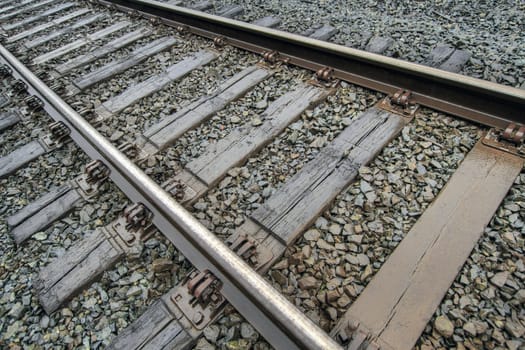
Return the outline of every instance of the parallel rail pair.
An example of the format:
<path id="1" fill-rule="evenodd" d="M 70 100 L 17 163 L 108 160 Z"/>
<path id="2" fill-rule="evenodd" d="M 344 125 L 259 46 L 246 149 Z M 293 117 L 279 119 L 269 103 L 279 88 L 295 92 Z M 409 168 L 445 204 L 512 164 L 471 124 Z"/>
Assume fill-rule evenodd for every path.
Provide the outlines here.
<path id="1" fill-rule="evenodd" d="M 523 112 L 525 105 L 525 92 L 487 82 L 358 51 L 269 29 L 263 29 L 255 26 L 152 1 L 111 1 L 126 10 L 132 8 L 181 29 L 185 30 L 262 54 L 272 53 L 278 59 L 320 72 L 329 72 L 328 78 L 337 78 L 393 95 L 396 91 L 410 91 L 411 103 L 416 103 L 446 112 L 493 127 L 503 129 L 512 124 L 524 124 Z M 339 346 L 272 288 L 240 258 L 200 224 L 161 188 L 156 184 L 117 149 L 6 50 L 3 46 L 0 50 L 1 58 L 13 69 L 13 75 L 27 83 L 28 92 L 40 98 L 44 104 L 44 108 L 55 120 L 64 122 L 71 131 L 71 136 L 91 158 L 103 161 L 110 168 L 110 176 L 131 200 L 144 204 L 153 214 L 153 222 L 198 269 L 208 269 L 223 283 L 222 294 L 246 316 L 276 348 L 334 348 Z"/>

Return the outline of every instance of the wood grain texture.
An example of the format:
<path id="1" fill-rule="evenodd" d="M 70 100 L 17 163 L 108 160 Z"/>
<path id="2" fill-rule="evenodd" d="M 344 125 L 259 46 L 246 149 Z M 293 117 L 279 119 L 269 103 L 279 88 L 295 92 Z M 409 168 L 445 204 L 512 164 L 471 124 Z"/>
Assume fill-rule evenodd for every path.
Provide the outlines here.
<path id="1" fill-rule="evenodd" d="M 227 18 L 233 18 L 242 15 L 244 12 L 244 8 L 243 10 L 242 6 L 236 5 L 226 5 L 216 11 L 216 15 Z"/>
<path id="2" fill-rule="evenodd" d="M 310 38 L 320 40 L 326 41 L 330 39 L 333 36 L 338 33 L 338 29 L 335 28 L 329 25 L 325 24 L 320 28 L 316 29 L 314 32 L 309 35 Z"/>
<path id="3" fill-rule="evenodd" d="M 253 21 L 252 24 L 264 27 L 273 28 L 278 27 L 281 21 L 279 18 L 271 16 L 266 16 Z"/>
<path id="4" fill-rule="evenodd" d="M 373 36 L 369 41 L 364 50 L 374 53 L 378 54 L 382 54 L 383 53 L 393 45 L 394 41 L 391 37 Z"/>
<path id="5" fill-rule="evenodd" d="M 335 173 L 347 157 L 357 164 L 363 164 L 370 160 L 390 139 L 398 133 L 406 122 L 404 118 L 379 110 L 373 109 L 360 117 L 349 126 L 330 145 L 325 147 L 318 157 L 308 163 L 295 177 L 290 180 L 267 201 L 268 207 L 273 214 L 283 209 L 283 201 L 290 206 L 294 206 L 294 199 L 300 197 L 300 193 L 312 193 L 312 197 L 325 194 L 327 190 L 331 191 L 329 197 L 335 198 L 340 184 L 334 184 L 329 177 L 324 180 L 326 188 L 317 187 L 312 192 L 312 186 L 320 182 L 319 178 L 325 173 Z M 128 348 L 133 349 L 152 349 L 161 348 L 167 344 L 167 339 L 175 339 L 176 345 L 170 344 L 169 348 L 184 349 L 192 344 L 192 337 L 184 332 L 175 336 L 180 326 L 180 322 L 169 321 L 175 317 L 170 315 L 162 302 L 158 301 L 116 339 L 110 349 Z M 257 273 L 265 273 L 285 252 L 286 246 L 265 228 L 249 218 L 236 230 L 235 234 L 247 235 L 259 243 L 256 249 L 263 249 L 269 253 L 269 257 L 264 264 L 257 268 Z M 306 221 L 312 222 L 323 209 L 319 207 L 318 203 L 305 196 L 305 205 L 310 207 L 307 216 Z M 185 172 L 185 177 L 182 181 L 187 182 L 193 177 L 189 172 Z M 344 183 L 349 183 L 355 174 L 343 178 Z M 324 168 L 331 165 L 331 170 L 317 169 L 319 167 Z M 317 171 L 321 174 L 317 179 L 313 172 Z M 162 298 L 169 298 L 169 293 Z M 289 194 L 285 188 L 290 188 Z M 182 338 L 184 342 L 177 339 Z"/>
<path id="6" fill-rule="evenodd" d="M 208 186 L 213 186 L 230 168 L 242 163 L 248 157 L 269 142 L 287 127 L 286 126 L 295 120 L 308 108 L 324 99 L 329 94 L 328 90 L 308 85 L 301 85 L 293 91 L 282 96 L 272 103 L 260 117 L 264 124 L 258 126 L 246 125 L 235 130 L 219 141 L 209 146 L 201 156 L 186 165 L 186 169 L 190 171 Z"/>
<path id="7" fill-rule="evenodd" d="M 73 51 L 113 33 L 128 27 L 131 23 L 127 21 L 121 21 L 103 29 L 91 34 L 85 36 L 79 39 L 60 47 L 56 49 L 38 56 L 32 60 L 32 64 L 40 64 L 44 63 Z"/>
<path id="8" fill-rule="evenodd" d="M 8 112 L 4 112 L 0 113 L 0 131 L 1 131 L 10 127 L 14 125 L 20 121 L 20 118 L 17 113 L 16 113 L 12 111 L 6 111 Z"/>
<path id="9" fill-rule="evenodd" d="M 439 66 L 440 69 L 456 73 L 460 72 L 466 63 L 467 63 L 471 56 L 470 52 L 463 50 L 455 50 L 449 58 Z"/>
<path id="10" fill-rule="evenodd" d="M 252 214 L 252 218 L 278 238 L 287 246 L 293 243 L 299 235 L 303 231 L 316 219 L 317 215 L 323 212 L 340 191 L 346 187 L 356 176 L 360 167 L 372 160 L 375 156 L 393 137 L 397 135 L 405 124 L 404 118 L 376 108 L 371 108 L 348 126 L 342 133 L 327 146 L 323 148 L 315 158 L 309 162 L 295 175 L 280 188 Z"/>
<path id="11" fill-rule="evenodd" d="M 10 227 L 16 226 L 48 205 L 58 198 L 62 196 L 66 193 L 71 190 L 71 185 L 63 185 L 52 189 L 45 194 L 34 201 L 30 203 L 12 215 L 7 218 L 7 222 Z"/>
<path id="12" fill-rule="evenodd" d="M 76 57 L 66 62 L 55 67 L 55 70 L 60 76 L 74 69 L 91 62 L 108 54 L 116 51 L 131 44 L 132 43 L 152 33 L 150 28 L 141 27 L 141 28 L 125 34 L 111 41 L 106 44 L 87 53 Z"/>
<path id="13" fill-rule="evenodd" d="M 184 350 L 185 349 L 191 349 L 194 342 L 194 340 L 181 326 L 177 320 L 173 320 L 154 337 L 147 343 L 142 346 L 140 350 L 174 349 Z"/>
<path id="14" fill-rule="evenodd" d="M 200 11 L 205 11 L 209 9 L 213 8 L 213 3 L 207 0 L 203 0 L 190 5 L 189 4 L 189 8 Z"/>
<path id="15" fill-rule="evenodd" d="M 18 8 L 22 8 L 24 6 L 33 2 L 35 1 L 31 0 L 19 0 L 21 1 L 13 0 L 5 0 L 1 2 L 2 7 L 0 9 L 0 14 L 5 14 L 3 13 L 14 11 Z"/>
<path id="16" fill-rule="evenodd" d="M 113 61 L 106 65 L 75 80 L 73 83 L 76 87 L 82 90 L 104 80 L 121 73 L 131 67 L 147 59 L 147 58 L 167 49 L 175 44 L 178 41 L 172 37 L 162 37 L 139 48 L 130 53 L 129 55 L 119 60 Z"/>
<path id="17" fill-rule="evenodd" d="M 158 349 L 162 349 L 162 347 L 152 347 L 163 343 L 166 349 L 185 349 L 189 336 L 171 313 L 162 300 L 158 300 L 147 309 L 144 313 L 113 340 L 107 349 L 118 350 L 122 349 L 133 350 Z"/>
<path id="18" fill-rule="evenodd" d="M 42 146 L 39 141 L 32 141 L 27 144 L 18 148 L 4 157 L 0 158 L 0 178 L 4 177 L 9 175 L 46 152 L 46 151 Z"/>
<path id="19" fill-rule="evenodd" d="M 218 54 L 208 50 L 202 50 L 169 67 L 161 73 L 151 77 L 137 84 L 130 87 L 120 94 L 108 100 L 95 109 L 95 113 L 100 117 L 104 119 L 122 110 L 143 98 L 152 94 L 162 89 L 172 82 L 180 79 L 195 69 L 207 64 L 216 58 Z"/>
<path id="20" fill-rule="evenodd" d="M 437 198 L 423 214 L 334 329 L 332 335 L 336 334 L 350 322 L 357 322 L 381 342 L 394 349 L 411 349 L 414 345 L 463 265 L 512 184 L 524 165 L 523 159 L 478 143 L 468 154 Z"/>
<path id="21" fill-rule="evenodd" d="M 43 230 L 51 225 L 55 221 L 66 215 L 84 200 L 80 194 L 75 190 L 71 190 L 64 193 L 64 194 L 45 206 L 32 216 L 29 217 L 17 226 L 12 229 L 11 233 L 17 244 L 20 244 L 37 232 Z"/>
<path id="22" fill-rule="evenodd" d="M 39 37 L 26 41 L 23 45 L 28 49 L 34 48 L 57 38 L 61 36 L 69 33 L 93 23 L 106 17 L 106 14 L 96 14 L 91 16 L 82 19 L 69 26 L 63 27 L 57 30 Z"/>
<path id="23" fill-rule="evenodd" d="M 220 85 L 214 92 L 209 95 L 204 96 L 175 113 L 164 118 L 154 125 L 148 128 L 144 133 L 141 140 L 137 142 L 144 150 L 148 154 L 153 154 L 165 148 L 174 142 L 187 131 L 197 126 L 230 103 L 243 95 L 249 90 L 269 76 L 272 73 L 266 69 L 253 66 L 245 69 L 235 75 Z"/>
<path id="24" fill-rule="evenodd" d="M 48 290 L 61 280 L 63 276 L 72 271 L 75 267 L 77 265 L 87 258 L 99 245 L 107 239 L 106 235 L 101 229 L 97 229 L 92 232 L 86 234 L 81 240 L 77 242 L 61 256 L 56 258 L 50 263 L 41 269 L 38 275 L 36 286 L 36 289 L 42 292 Z"/>
<path id="25" fill-rule="evenodd" d="M 16 10 L 16 8 L 18 8 L 24 6 L 29 3 L 33 2 L 33 0 L 22 0 L 24 1 L 16 2 L 13 4 L 8 5 L 10 6 L 2 6 L 0 9 L 0 14 L 4 14 L 4 13 Z"/>
<path id="26" fill-rule="evenodd" d="M 19 21 L 12 23 L 3 25 L 2 28 L 7 31 L 15 29 L 26 25 L 39 20 L 46 19 L 46 17 L 50 16 L 59 12 L 67 9 L 73 7 L 76 3 L 67 2 L 42 12 L 33 16 L 27 17 Z"/>
<path id="27" fill-rule="evenodd" d="M 24 31 L 22 31 L 6 39 L 6 43 L 12 43 L 32 35 L 34 35 L 40 32 L 53 27 L 87 13 L 91 10 L 83 8 L 58 18 L 36 26 L 30 28 Z"/>
<path id="28" fill-rule="evenodd" d="M 453 46 L 446 44 L 439 44 L 431 50 L 429 55 L 423 63 L 427 65 L 433 67 L 437 67 L 447 60 L 452 54 L 456 50 Z"/>
<path id="29" fill-rule="evenodd" d="M 21 7 L 14 11 L 4 14 L 0 16 L 0 23 L 2 23 L 22 13 L 32 11 L 52 3 L 56 0 L 46 0 L 44 1 L 39 2 L 35 3 L 31 3 L 33 2 L 32 0 L 30 5 L 25 7 Z M 28 2 L 24 2 L 25 5 Z"/>
<path id="30" fill-rule="evenodd" d="M 109 269 L 126 255 L 122 249 L 118 249 L 114 246 L 104 237 L 101 240 L 99 235 L 92 240 L 84 240 L 68 250 L 68 253 L 63 257 L 56 260 L 45 268 L 39 277 L 40 282 L 39 297 L 40 303 L 46 312 L 49 314 L 55 311 L 97 279 L 101 276 L 103 272 Z M 52 278 L 45 280 L 41 276 L 49 276 Z"/>

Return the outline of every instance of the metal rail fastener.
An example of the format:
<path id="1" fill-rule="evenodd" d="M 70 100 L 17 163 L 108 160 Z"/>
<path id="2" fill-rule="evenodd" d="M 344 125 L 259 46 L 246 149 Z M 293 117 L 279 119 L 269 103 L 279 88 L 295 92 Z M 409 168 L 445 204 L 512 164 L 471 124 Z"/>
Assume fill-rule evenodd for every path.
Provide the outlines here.
<path id="1" fill-rule="evenodd" d="M 93 160 L 100 159 L 110 170 L 110 177 L 132 202 L 143 203 L 153 214 L 153 223 L 192 263 L 197 268 L 201 270 L 209 269 L 223 284 L 222 293 L 235 308 L 275 347 L 279 349 L 340 349 L 339 345 L 318 327 L 233 252 L 158 185 L 114 146 L 9 52 L 4 46 L 0 45 L 0 59 L 11 67 L 13 76 L 24 81 L 27 85 L 27 92 L 38 97 L 43 103 L 45 111 L 56 121 L 61 121 L 69 128 L 71 137 Z"/>
<path id="2" fill-rule="evenodd" d="M 391 95 L 400 90 L 412 91 L 412 102 L 488 126 L 504 129 L 511 123 L 525 125 L 525 90 L 519 89 L 433 68 L 310 38 L 270 28 L 266 28 L 251 24 L 153 0 L 97 0 L 102 4 L 110 4 L 118 9 L 127 11 L 131 9 L 149 18 L 155 18 L 161 22 L 176 28 L 183 27 L 189 32 L 212 39 L 220 37 L 228 44 L 263 55 L 268 52 L 276 52 L 280 59 L 295 65 L 315 71 L 327 67 L 333 69 L 332 76 L 370 89 Z"/>

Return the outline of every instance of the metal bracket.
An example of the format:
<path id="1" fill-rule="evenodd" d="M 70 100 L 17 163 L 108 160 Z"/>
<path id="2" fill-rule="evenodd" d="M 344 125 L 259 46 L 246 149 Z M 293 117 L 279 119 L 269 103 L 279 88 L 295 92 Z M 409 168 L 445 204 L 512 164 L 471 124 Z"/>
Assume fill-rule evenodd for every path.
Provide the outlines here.
<path id="1" fill-rule="evenodd" d="M 333 75 L 334 71 L 333 68 L 329 67 L 324 67 L 316 71 L 316 78 L 320 81 L 329 82 L 333 80 Z"/>
<path id="2" fill-rule="evenodd" d="M 312 85 L 324 88 L 334 88 L 338 86 L 340 82 L 340 80 L 334 78 L 334 69 L 330 67 L 323 67 L 316 71 L 314 78 L 307 81 Z"/>
<path id="3" fill-rule="evenodd" d="M 143 17 L 141 13 L 137 10 L 136 9 L 132 9 L 127 12 L 129 16 L 134 17 L 132 18 L 137 18 L 139 19 Z"/>
<path id="4" fill-rule="evenodd" d="M 124 209 L 123 216 L 126 220 L 126 225 L 125 227 L 127 231 L 141 233 L 140 238 L 144 238 L 144 234 L 146 233 L 148 228 L 151 227 L 152 214 L 142 203 L 136 203 Z"/>
<path id="5" fill-rule="evenodd" d="M 206 270 L 199 272 L 195 270 L 189 276 L 180 286 L 178 286 L 170 297 L 170 299 L 178 308 L 197 330 L 202 330 L 217 317 L 226 302 L 225 298 L 221 295 L 220 291 L 222 287 L 221 281 L 216 278 L 210 271 Z"/>
<path id="6" fill-rule="evenodd" d="M 65 87 L 60 80 L 58 80 L 54 83 L 49 85 L 49 88 L 55 92 L 56 93 L 60 94 L 64 94 L 66 93 L 66 89 Z"/>
<path id="7" fill-rule="evenodd" d="M 33 71 L 33 75 L 34 73 L 39 79 L 44 80 L 49 80 L 50 76 L 48 71 L 42 68 L 38 69 L 34 68 L 37 66 L 33 64 L 29 66 Z"/>
<path id="8" fill-rule="evenodd" d="M 263 51 L 262 53 L 263 61 L 270 64 L 275 64 L 281 62 L 285 63 L 286 60 L 281 58 L 279 52 L 275 51 Z"/>
<path id="9" fill-rule="evenodd" d="M 159 25 L 163 23 L 162 18 L 155 16 L 150 18 L 149 17 L 149 22 L 153 25 Z"/>
<path id="10" fill-rule="evenodd" d="M 118 147 L 119 151 L 123 153 L 130 159 L 134 159 L 138 156 L 138 152 L 139 153 L 136 145 L 132 143 L 128 142 L 124 142 Z"/>
<path id="11" fill-rule="evenodd" d="M 392 96 L 388 96 L 379 102 L 378 107 L 388 111 L 405 117 L 412 118 L 415 114 L 420 106 L 412 101 L 412 93 L 407 90 L 399 89 L 401 90 L 396 91 Z"/>
<path id="12" fill-rule="evenodd" d="M 40 143 L 48 152 L 61 147 L 64 143 L 65 140 L 70 133 L 69 129 L 63 122 L 59 121 L 51 123 L 49 127 L 51 132 L 48 134 L 40 138 Z"/>
<path id="13" fill-rule="evenodd" d="M 109 176 L 110 172 L 109 168 L 103 163 L 99 160 L 94 160 L 86 165 L 85 172 L 73 180 L 73 186 L 80 194 L 86 201 L 90 199 L 96 195 L 100 187 L 105 181 Z"/>
<path id="14" fill-rule="evenodd" d="M 180 203 L 184 203 L 190 200 L 196 196 L 197 192 L 192 188 L 186 184 L 179 180 L 174 178 L 170 178 L 162 184 L 162 188 L 176 199 Z"/>
<path id="15" fill-rule="evenodd" d="M 16 79 L 12 84 L 12 88 L 15 94 L 16 95 L 21 94 L 21 93 L 26 91 L 27 89 L 27 84 L 23 81 L 19 79 Z"/>
<path id="16" fill-rule="evenodd" d="M 277 51 L 262 51 L 261 56 L 262 54 L 262 59 L 256 64 L 259 66 L 265 68 L 275 69 L 283 65 L 287 65 L 290 61 L 290 58 L 286 58 L 282 57 L 280 53 Z"/>
<path id="17" fill-rule="evenodd" d="M 152 222 L 153 215 L 142 203 L 135 203 L 125 208 L 122 214 L 114 221 L 105 227 L 111 237 L 118 241 L 117 242 L 125 251 L 129 251 L 129 248 L 137 248 L 154 234 L 156 229 Z"/>
<path id="18" fill-rule="evenodd" d="M 37 96 L 31 95 L 24 99 L 24 101 L 27 105 L 29 109 L 29 113 L 31 114 L 35 112 L 43 109 L 44 105 L 43 101 L 39 98 Z"/>
<path id="19" fill-rule="evenodd" d="M 173 179 L 173 178 L 168 180 L 162 185 L 163 189 L 172 195 L 177 201 L 181 201 L 185 198 L 187 185 L 180 181 L 181 180 Z"/>
<path id="20" fill-rule="evenodd" d="M 346 349 L 358 349 L 377 350 L 381 348 L 377 342 L 373 338 L 369 331 L 364 329 L 358 322 L 354 321 L 349 321 L 346 327 L 345 327 L 337 333 L 337 339 L 340 344 L 346 345 Z"/>
<path id="21" fill-rule="evenodd" d="M 184 25 L 179 25 L 175 28 L 179 34 L 183 35 L 189 32 L 189 30 L 188 26 Z"/>
<path id="22" fill-rule="evenodd" d="M 499 130 L 494 128 L 490 129 L 482 139 L 482 143 L 487 146 L 501 150 L 508 153 L 522 157 L 525 157 L 525 148 L 524 144 L 525 138 L 525 126 L 512 123 L 504 130 Z"/>
<path id="23" fill-rule="evenodd" d="M 273 259 L 273 253 L 269 250 L 259 244 L 259 242 L 245 233 L 235 232 L 227 238 L 225 242 L 230 248 L 233 251 L 257 271 L 263 267 Z"/>

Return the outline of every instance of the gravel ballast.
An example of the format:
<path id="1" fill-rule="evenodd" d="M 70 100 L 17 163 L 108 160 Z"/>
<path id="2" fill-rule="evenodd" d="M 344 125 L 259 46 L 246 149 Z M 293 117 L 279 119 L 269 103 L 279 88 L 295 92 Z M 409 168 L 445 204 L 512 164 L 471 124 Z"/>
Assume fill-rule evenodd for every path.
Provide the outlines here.
<path id="1" fill-rule="evenodd" d="M 439 192 L 482 133 L 479 127 L 424 108 L 414 120 L 367 166 L 360 169 L 358 179 L 341 193 L 331 205 L 264 277 L 318 325 L 328 332 L 359 295 Z M 122 261 L 56 313 L 47 316 L 41 308 L 32 283 L 40 269 L 94 229 L 112 221 L 128 203 L 126 197 L 112 184 L 105 185 L 103 194 L 94 202 L 84 205 L 16 248 L 4 219 L 51 188 L 77 176 L 89 159 L 74 143 L 40 158 L 0 182 L 0 348 L 24 349 L 73 348 L 103 349 L 114 336 L 139 317 L 154 300 L 182 280 L 192 265 L 159 233 L 145 243 L 141 256 Z M 238 2 L 245 10 L 242 20 L 250 21 L 269 15 L 281 17 L 281 28 L 296 33 L 326 22 L 340 29 L 331 41 L 361 49 L 365 38 L 379 34 L 396 39 L 386 55 L 422 63 L 432 48 L 440 42 L 473 52 L 462 73 L 468 75 L 525 89 L 525 33 L 515 29 L 524 25 L 525 5 L 503 2 L 495 6 L 441 0 L 433 4 L 389 1 L 355 3 L 295 1 L 287 2 Z M 521 173 L 417 343 L 416 348 L 521 349 L 525 332 L 524 204 L 525 172 Z M 206 227 L 225 240 L 244 220 L 354 120 L 384 96 L 343 82 L 336 93 L 294 122 L 274 140 L 240 166 L 229 170 L 228 175 L 189 209 Z M 173 145 L 141 166 L 160 185 L 210 146 L 240 126 L 257 123 L 257 117 L 271 102 L 313 76 L 310 72 L 281 65 L 274 74 L 195 129 L 187 132 Z M 260 57 L 225 46 L 218 58 L 95 127 L 116 145 L 134 140 L 145 128 L 213 89 L 243 68 L 256 64 Z M 72 72 L 59 80 L 63 85 L 163 35 L 172 34 L 181 42 L 128 70 L 67 100 L 78 110 L 93 107 L 202 48 L 213 49 L 213 42 L 187 34 L 181 37 L 175 30 L 156 24 L 155 34 Z M 267 349 L 272 348 L 235 309 L 229 306 L 223 316 L 207 328 L 195 349 Z M 0 157 L 47 132 L 48 117 L 41 112 L 25 124 L 19 124 L 0 133 Z M 81 36 L 80 30 L 24 54 L 25 63 L 40 54 L 55 49 Z M 116 16 L 88 27 L 91 33 L 120 19 L 149 26 L 149 23 L 107 9 Z M 48 63 L 52 66 L 89 51 L 89 46 Z M 126 32 L 122 31 L 97 42 L 105 43 Z M 233 2 L 214 1 L 215 9 Z"/>

